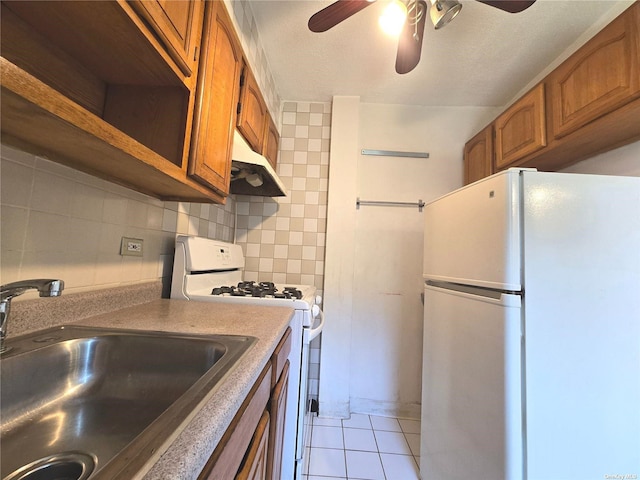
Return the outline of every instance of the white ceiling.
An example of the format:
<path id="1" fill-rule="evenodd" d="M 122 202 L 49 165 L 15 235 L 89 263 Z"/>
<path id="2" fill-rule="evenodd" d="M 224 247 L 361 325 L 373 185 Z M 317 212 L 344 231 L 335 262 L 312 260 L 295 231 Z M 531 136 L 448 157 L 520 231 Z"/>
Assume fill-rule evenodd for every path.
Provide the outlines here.
<path id="1" fill-rule="evenodd" d="M 436 31 L 427 20 L 420 64 L 410 73 L 401 76 L 395 72 L 397 41 L 382 34 L 376 22 L 387 0 L 380 0 L 324 33 L 313 33 L 308 30 L 307 21 L 312 14 L 330 4 L 332 0 L 250 0 L 257 27 L 280 97 L 284 100 L 307 101 L 330 101 L 335 94 L 361 96 L 361 102 L 429 106 L 503 106 L 587 31 L 625 8 L 631 0 L 539 0 L 523 13 L 511 14 L 471 0 L 462 0 L 463 8 L 459 15 L 443 29 Z"/>

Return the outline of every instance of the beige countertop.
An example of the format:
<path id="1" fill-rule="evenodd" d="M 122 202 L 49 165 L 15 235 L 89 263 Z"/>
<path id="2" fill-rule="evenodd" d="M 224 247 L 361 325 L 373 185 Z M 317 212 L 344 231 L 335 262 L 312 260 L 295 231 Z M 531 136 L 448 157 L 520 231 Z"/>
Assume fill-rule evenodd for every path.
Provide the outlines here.
<path id="1" fill-rule="evenodd" d="M 77 320 L 72 323 L 82 325 L 199 334 L 224 334 L 253 336 L 259 340 L 243 356 L 237 364 L 200 404 L 140 471 L 135 478 L 154 479 L 196 479 L 267 362 L 290 321 L 294 310 L 288 308 L 185 301 L 181 300 L 158 299 L 149 302 Z"/>

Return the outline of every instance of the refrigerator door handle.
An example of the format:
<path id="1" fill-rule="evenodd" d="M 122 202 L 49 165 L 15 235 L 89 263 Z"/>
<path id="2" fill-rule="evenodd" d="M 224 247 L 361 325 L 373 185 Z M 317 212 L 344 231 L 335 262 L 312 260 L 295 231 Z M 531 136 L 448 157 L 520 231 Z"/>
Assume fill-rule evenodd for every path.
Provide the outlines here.
<path id="1" fill-rule="evenodd" d="M 427 280 L 425 283 L 425 289 L 430 289 L 450 294 L 468 298 L 506 306 L 512 306 L 519 307 L 521 304 L 521 292 L 505 291 L 495 290 L 466 285 L 441 282 Z"/>

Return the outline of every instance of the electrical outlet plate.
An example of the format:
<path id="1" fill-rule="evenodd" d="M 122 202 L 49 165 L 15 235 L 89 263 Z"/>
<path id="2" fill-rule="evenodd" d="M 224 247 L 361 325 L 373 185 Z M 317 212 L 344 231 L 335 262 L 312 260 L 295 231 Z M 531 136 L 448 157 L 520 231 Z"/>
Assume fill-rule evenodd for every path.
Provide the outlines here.
<path id="1" fill-rule="evenodd" d="M 143 239 L 132 238 L 126 237 L 122 237 L 121 244 L 120 254 L 123 256 L 136 256 L 143 257 Z"/>

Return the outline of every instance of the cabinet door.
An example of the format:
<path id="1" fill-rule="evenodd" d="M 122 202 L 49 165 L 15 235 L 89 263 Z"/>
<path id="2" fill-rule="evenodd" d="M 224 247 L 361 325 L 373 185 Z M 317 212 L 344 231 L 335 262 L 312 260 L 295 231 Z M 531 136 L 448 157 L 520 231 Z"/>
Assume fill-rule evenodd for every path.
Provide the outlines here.
<path id="1" fill-rule="evenodd" d="M 197 480 L 216 480 L 233 478 L 242 470 L 251 449 L 252 441 L 256 436 L 256 431 L 261 431 L 260 421 L 264 419 L 265 410 L 269 402 L 272 373 L 271 363 L 269 361 L 249 393 L 200 474 Z M 268 432 L 269 428 L 263 425 L 262 429 Z"/>
<path id="2" fill-rule="evenodd" d="M 465 185 L 490 175 L 493 173 L 492 162 L 493 164 L 493 125 L 491 124 L 481 131 L 465 144 L 464 153 L 464 181 Z"/>
<path id="3" fill-rule="evenodd" d="M 249 68 L 245 66 L 243 73 L 243 77 L 238 118 L 238 128 L 253 150 L 260 153 L 263 151 L 263 145 L 265 125 L 267 117 L 267 110 L 256 80 Z"/>
<path id="4" fill-rule="evenodd" d="M 496 170 L 501 170 L 527 155 L 535 152 L 546 146 L 545 99 L 544 92 L 544 84 L 541 83 L 517 101 L 495 120 L 496 140 L 495 144 L 496 162 Z"/>
<path id="5" fill-rule="evenodd" d="M 551 99 L 552 118 L 552 130 L 555 138 L 559 138 L 612 111 L 640 96 L 640 3 L 636 3 L 601 31 L 548 76 Z"/>
<path id="6" fill-rule="evenodd" d="M 162 41 L 171 56 L 186 76 L 190 76 L 193 72 L 198 59 L 197 54 L 201 37 L 204 6 L 203 0 L 136 0 L 131 3 L 136 10 L 151 26 Z"/>
<path id="7" fill-rule="evenodd" d="M 270 401 L 269 408 L 271 423 L 269 437 L 269 444 L 267 460 L 267 478 L 270 480 L 281 480 L 282 461 L 286 412 L 290 362 L 287 360 L 279 380 L 273 390 Z"/>
<path id="8" fill-rule="evenodd" d="M 267 480 L 266 471 L 267 465 L 266 460 L 269 443 L 269 435 L 270 415 L 266 410 L 262 416 L 259 422 L 252 440 L 242 465 L 235 478 L 237 480 Z"/>
<path id="9" fill-rule="evenodd" d="M 279 141 L 279 134 L 276 126 L 271 116 L 267 114 L 267 119 L 265 127 L 265 136 L 263 142 L 263 154 L 267 159 L 275 170 L 276 170 Z"/>
<path id="10" fill-rule="evenodd" d="M 201 62 L 198 74 L 197 95 L 188 173 L 203 183 L 215 189 L 223 195 L 227 195 L 229 191 L 232 145 L 236 119 L 236 109 L 238 100 L 242 55 L 241 48 L 223 2 L 206 2 L 205 32 L 202 45 Z"/>

